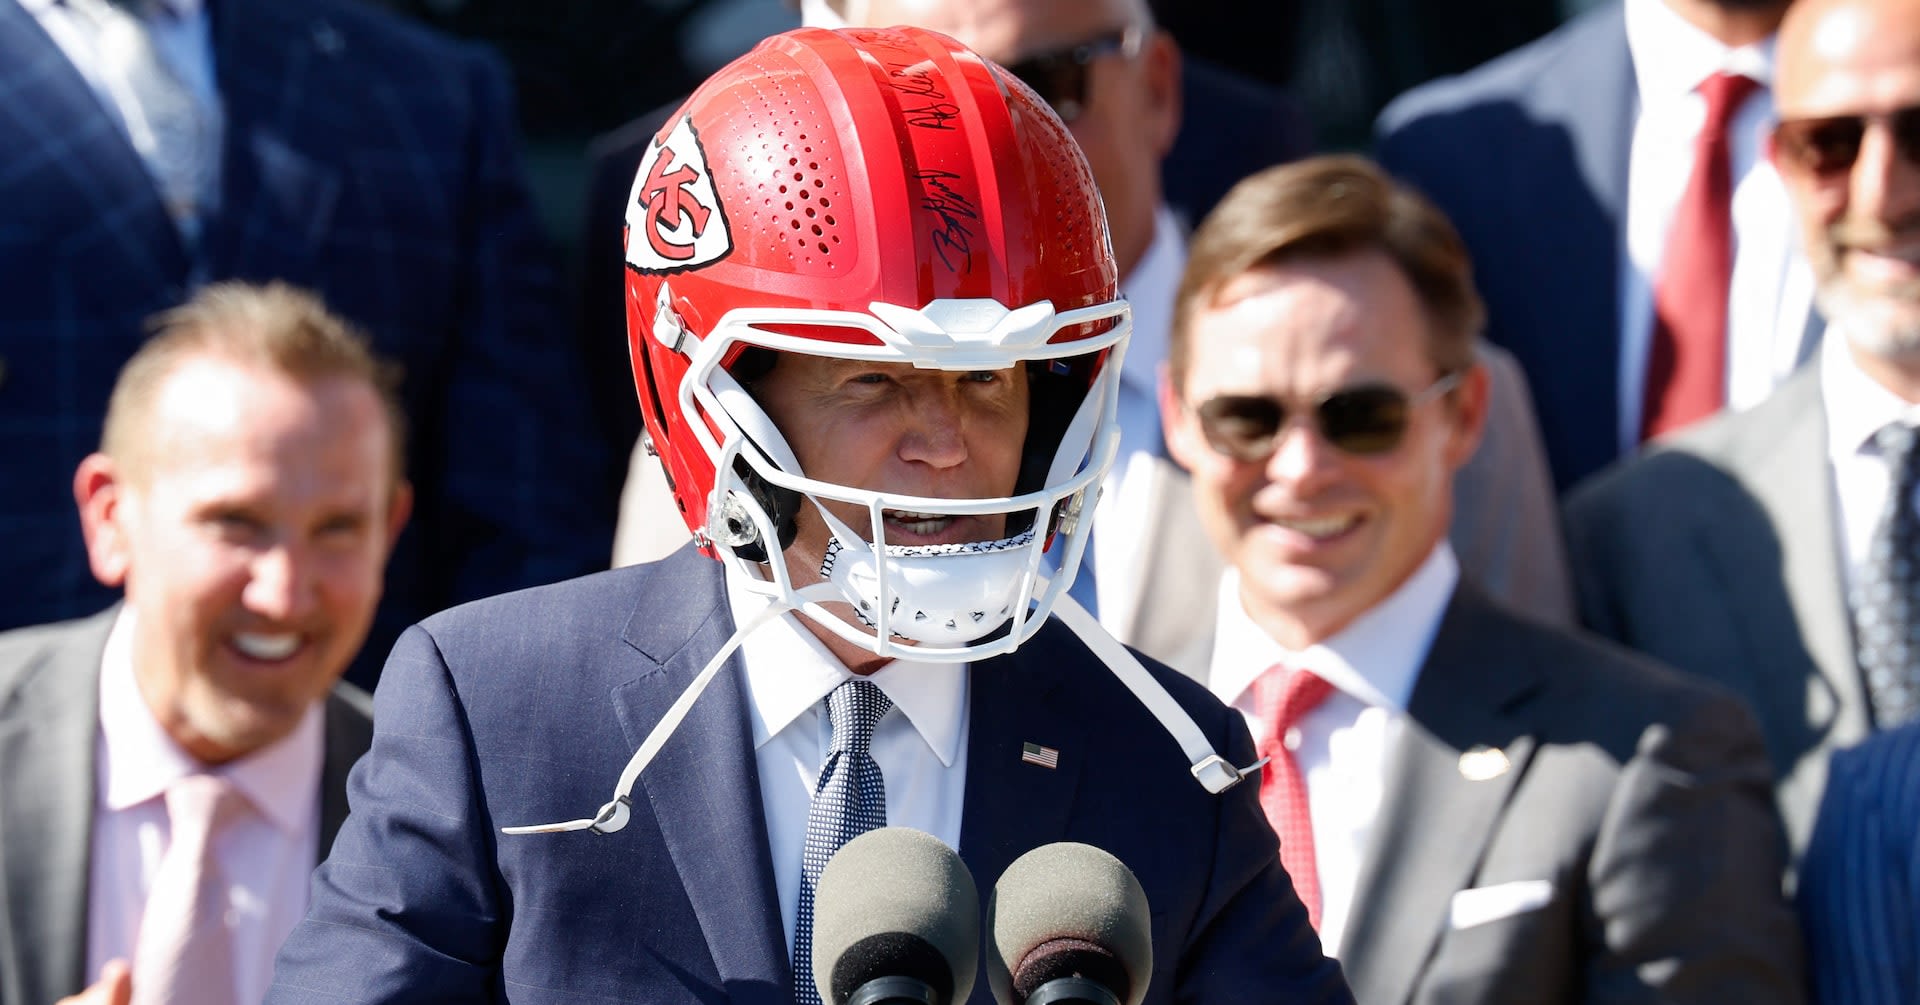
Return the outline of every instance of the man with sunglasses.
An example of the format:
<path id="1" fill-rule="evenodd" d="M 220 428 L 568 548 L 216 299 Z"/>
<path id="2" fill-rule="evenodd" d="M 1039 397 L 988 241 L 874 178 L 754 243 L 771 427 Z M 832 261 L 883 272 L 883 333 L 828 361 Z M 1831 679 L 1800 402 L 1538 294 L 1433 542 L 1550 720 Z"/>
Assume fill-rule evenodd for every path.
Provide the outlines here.
<path id="1" fill-rule="evenodd" d="M 1603 634 L 1733 688 L 1753 706 L 1766 732 L 1782 809 L 1796 850 L 1806 849 L 1825 787 L 1830 752 L 1913 718 L 1920 686 L 1911 607 L 1920 594 L 1905 560 L 1914 553 L 1911 452 L 1903 450 L 1920 398 L 1920 174 L 1920 20 L 1920 7 L 1910 3 L 1841 3 L 1825 0 L 1797 5 L 1781 32 L 1772 157 L 1792 199 L 1830 333 L 1814 361 L 1762 404 L 1694 430 L 1664 449 L 1607 473 L 1569 499 L 1566 516 L 1583 618 Z"/>
<path id="2" fill-rule="evenodd" d="M 1281 839 L 1281 858 L 1360 1001 L 1388 1003 L 1799 1002 L 1799 933 L 1779 887 L 1786 861 L 1758 728 L 1734 697 L 1604 643 L 1503 612 L 1464 574 L 1446 538 L 1452 481 L 1482 431 L 1489 384 L 1471 349 L 1482 311 L 1461 241 L 1438 211 L 1360 158 L 1327 157 L 1269 170 L 1240 183 L 1194 236 L 1160 400 L 1172 455 L 1191 471 L 1192 513 L 1157 530 L 1149 567 L 1156 609 L 1186 622 L 1210 690 L 1245 715 L 1268 766 L 1260 801 Z M 1230 566 L 1215 583 L 1192 580 L 1194 538 L 1211 541 Z"/>

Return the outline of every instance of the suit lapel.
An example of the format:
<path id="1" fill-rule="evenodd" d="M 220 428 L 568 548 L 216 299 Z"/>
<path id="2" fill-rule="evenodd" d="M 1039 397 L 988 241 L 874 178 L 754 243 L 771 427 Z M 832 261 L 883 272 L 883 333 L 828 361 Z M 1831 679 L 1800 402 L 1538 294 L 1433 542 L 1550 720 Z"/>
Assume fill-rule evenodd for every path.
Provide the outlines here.
<path id="1" fill-rule="evenodd" d="M 310 19 L 275 3 L 236 2 L 212 4 L 216 72 L 228 116 L 223 157 L 223 198 L 218 225 L 208 229 L 206 257 L 217 273 L 259 277 L 283 277 L 312 284 L 314 253 L 323 246 L 342 184 L 338 169 L 303 152 L 302 145 L 326 144 L 333 133 L 311 112 L 313 100 L 326 98 L 326 87 L 314 77 L 348 54 L 349 39 L 324 19 Z"/>
<path id="2" fill-rule="evenodd" d="M 771 862 L 739 660 L 737 653 L 693 706 L 669 742 L 642 774 L 634 799 L 647 799 L 699 923 L 720 979 L 730 987 L 788 987 L 790 965 Z M 614 706 L 629 745 L 635 749 L 735 629 L 724 599 L 719 564 L 684 548 L 674 560 L 680 567 L 648 578 L 624 637 L 633 648 L 641 676 L 612 690 Z"/>
<path id="3" fill-rule="evenodd" d="M 1210 669 L 1215 611 L 1223 566 L 1194 509 L 1189 476 L 1169 461 L 1157 458 L 1152 468 L 1146 526 L 1155 529 L 1147 538 L 1138 588 L 1131 598 L 1130 618 L 1117 635 L 1136 648 L 1204 684 Z"/>
<path id="4" fill-rule="evenodd" d="M 1771 447 L 1753 457 L 1753 470 L 1742 474 L 1742 481 L 1779 528 L 1807 528 L 1808 532 L 1780 534 L 1781 570 L 1803 641 L 1841 707 L 1863 707 L 1866 700 L 1853 655 L 1852 633 L 1847 605 L 1839 589 L 1841 577 L 1835 537 L 1838 524 L 1833 505 L 1826 453 L 1827 426 L 1816 366 L 1806 367 L 1779 392 L 1779 413 L 1786 421 L 1765 438 Z M 1716 535 L 1706 535 L 1707 550 L 1725 571 L 1750 575 L 1751 554 Z M 1781 626 L 1754 624 L 1750 637 L 1763 638 L 1778 634 Z M 1789 701 L 1802 702 L 1806 696 L 1796 680 Z M 1735 609 L 1749 614 L 1754 608 L 1735 604 Z M 1710 519 L 1699 525 L 1714 526 Z"/>
<path id="5" fill-rule="evenodd" d="M 1448 925 L 1452 894 L 1470 887 L 1485 848 L 1516 782 L 1524 773 L 1536 742 L 1515 710 L 1542 684 L 1534 668 L 1493 653 L 1481 642 L 1501 628 L 1485 618 L 1489 603 L 1463 583 L 1451 601 L 1411 696 L 1405 733 L 1389 757 L 1383 806 L 1357 884 L 1341 957 L 1358 1000 L 1386 1005 L 1406 1002 Z M 1504 756 L 1505 770 L 1488 769 Z"/>
<path id="6" fill-rule="evenodd" d="M 6 765 L 6 784 L 0 787 L 0 912 L 7 943 L 0 946 L 0 998 L 32 1002 L 53 1000 L 84 987 L 91 819 L 95 798 L 95 749 L 100 661 L 118 606 L 67 630 L 40 666 L 24 678 L 15 694 L 0 696 L 0 764 Z"/>
<path id="7" fill-rule="evenodd" d="M 1014 859 L 1039 845 L 1065 839 L 1074 798 L 1088 748 L 1084 710 L 1072 709 L 1054 668 L 1067 658 L 1059 642 L 1066 630 L 1054 622 L 1012 654 L 976 663 L 970 675 L 968 749 L 960 853 L 980 889 L 983 907 L 994 883 Z M 1057 767 L 1050 768 L 1023 760 L 1024 745 L 1029 743 L 1058 752 Z"/>
<path id="8" fill-rule="evenodd" d="M 371 709 L 363 693 L 350 698 L 337 689 L 325 701 L 324 743 L 321 784 L 320 832 L 317 848 L 319 858 L 323 862 L 348 814 L 347 791 L 347 776 L 359 758 L 370 746 L 372 733 Z"/>

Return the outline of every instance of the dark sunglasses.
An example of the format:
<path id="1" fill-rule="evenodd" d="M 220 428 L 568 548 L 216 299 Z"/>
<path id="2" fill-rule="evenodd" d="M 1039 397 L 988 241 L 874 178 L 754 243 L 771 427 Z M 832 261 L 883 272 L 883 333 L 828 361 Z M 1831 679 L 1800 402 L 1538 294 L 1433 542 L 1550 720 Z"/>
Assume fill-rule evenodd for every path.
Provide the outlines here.
<path id="1" fill-rule="evenodd" d="M 1819 117 L 1782 120 L 1776 125 L 1773 136 L 1776 151 L 1789 166 L 1809 176 L 1828 177 L 1849 171 L 1857 159 L 1868 125 L 1879 121 L 1887 127 L 1901 156 L 1911 164 L 1920 165 L 1920 105 L 1883 114 Z"/>
<path id="2" fill-rule="evenodd" d="M 1101 57 L 1118 54 L 1130 59 L 1140 51 L 1143 33 L 1134 25 L 1109 32 L 1084 43 L 1030 56 L 1007 65 L 1007 69 L 1030 87 L 1049 104 L 1064 122 L 1072 122 L 1084 113 L 1088 96 L 1088 76 L 1090 63 Z"/>
<path id="3" fill-rule="evenodd" d="M 1353 455 L 1378 455 L 1394 450 L 1404 438 L 1412 409 L 1449 392 L 1462 381 L 1462 370 L 1444 375 L 1423 390 L 1411 395 L 1388 384 L 1367 384 L 1334 391 L 1320 399 L 1313 407 L 1313 420 L 1321 436 L 1333 447 Z M 1273 397 L 1222 394 L 1198 405 L 1195 410 L 1205 437 L 1214 451 L 1244 463 L 1262 463 L 1272 456 L 1287 418 L 1287 406 Z"/>

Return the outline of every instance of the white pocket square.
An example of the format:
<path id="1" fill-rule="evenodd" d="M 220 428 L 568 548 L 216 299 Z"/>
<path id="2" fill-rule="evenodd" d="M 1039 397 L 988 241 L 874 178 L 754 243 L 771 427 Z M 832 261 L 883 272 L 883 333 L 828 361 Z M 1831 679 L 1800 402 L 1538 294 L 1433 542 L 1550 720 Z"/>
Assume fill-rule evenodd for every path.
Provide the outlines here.
<path id="1" fill-rule="evenodd" d="M 1450 926 L 1454 929 L 1464 929 L 1509 917 L 1544 906 L 1551 900 L 1554 887 L 1550 880 L 1540 879 L 1508 882 L 1491 886 L 1461 890 L 1452 895 L 1450 909 Z"/>

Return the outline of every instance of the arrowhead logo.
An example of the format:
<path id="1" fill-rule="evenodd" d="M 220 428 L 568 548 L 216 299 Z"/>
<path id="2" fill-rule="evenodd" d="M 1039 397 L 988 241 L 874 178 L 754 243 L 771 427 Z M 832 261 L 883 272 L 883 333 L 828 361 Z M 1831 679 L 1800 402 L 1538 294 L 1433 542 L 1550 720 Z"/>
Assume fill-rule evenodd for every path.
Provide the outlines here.
<path id="1" fill-rule="evenodd" d="M 649 147 L 639 167 L 627 207 L 627 263 L 644 273 L 671 273 L 698 267 L 720 260 L 731 251 L 731 237 L 725 214 L 721 208 L 703 148 L 688 116 L 683 116 L 666 136 Z"/>

